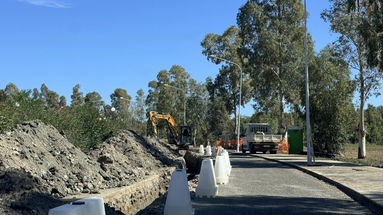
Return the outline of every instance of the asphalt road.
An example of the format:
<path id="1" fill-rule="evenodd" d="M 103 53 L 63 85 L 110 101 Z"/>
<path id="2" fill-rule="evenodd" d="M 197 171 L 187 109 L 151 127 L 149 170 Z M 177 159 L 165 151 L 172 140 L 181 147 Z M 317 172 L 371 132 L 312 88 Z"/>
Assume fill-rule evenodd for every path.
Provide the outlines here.
<path id="1" fill-rule="evenodd" d="M 338 214 L 372 214 L 369 210 L 360 205 L 335 187 L 325 183 L 296 169 L 249 155 L 231 155 L 232 172 L 228 184 L 219 186 L 219 194 L 214 198 L 193 198 L 192 202 L 196 215 L 251 214 Z"/>

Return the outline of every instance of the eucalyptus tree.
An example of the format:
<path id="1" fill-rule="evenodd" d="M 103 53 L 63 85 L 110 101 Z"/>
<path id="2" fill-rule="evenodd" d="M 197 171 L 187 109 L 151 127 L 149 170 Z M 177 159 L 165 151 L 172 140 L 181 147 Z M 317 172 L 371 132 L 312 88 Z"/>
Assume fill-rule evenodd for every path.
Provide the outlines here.
<path id="1" fill-rule="evenodd" d="M 366 110 L 366 114 L 367 134 L 366 139 L 368 143 L 377 144 L 383 144 L 383 106 L 377 106 L 377 107 L 370 104 L 369 104 L 367 109 Z"/>
<path id="2" fill-rule="evenodd" d="M 239 102 L 240 69 L 237 66 L 241 67 L 244 72 L 243 77 L 241 103 L 243 105 L 249 101 L 251 94 L 250 95 L 251 87 L 250 82 L 246 73 L 246 59 L 244 55 L 242 47 L 244 42 L 240 36 L 240 31 L 236 26 L 231 26 L 224 31 L 222 35 L 210 33 L 206 35 L 204 39 L 201 43 L 203 49 L 202 53 L 211 61 L 216 64 L 224 63 L 220 69 L 219 72 L 214 81 L 214 87 L 216 90 L 216 96 L 220 96 L 225 105 L 225 108 L 229 114 L 233 114 L 237 117 L 237 106 Z M 229 64 L 227 61 L 234 62 Z"/>
<path id="3" fill-rule="evenodd" d="M 55 106 L 59 105 L 59 96 L 56 92 L 49 90 L 49 88 L 44 84 L 42 84 L 40 90 L 40 97 L 44 102 L 47 108 L 48 107 L 57 107 Z"/>
<path id="4" fill-rule="evenodd" d="M 59 101 L 59 106 L 61 107 L 65 107 L 67 105 L 66 98 L 65 96 L 60 96 Z"/>
<path id="5" fill-rule="evenodd" d="M 205 83 L 199 83 L 192 78 L 189 82 L 189 91 L 187 101 L 187 107 L 188 125 L 192 126 L 193 130 L 193 134 L 194 142 L 206 143 L 209 132 L 209 128 L 207 120 L 206 120 L 208 112 L 209 104 L 209 95 Z"/>
<path id="6" fill-rule="evenodd" d="M 4 90 L 4 92 L 5 96 L 10 97 L 15 94 L 19 92 L 20 92 L 20 91 L 15 84 L 11 83 L 7 84 Z"/>
<path id="7" fill-rule="evenodd" d="M 71 100 L 71 106 L 73 107 L 80 106 L 84 104 L 84 99 L 83 94 L 80 90 L 80 86 L 81 85 L 77 84 L 73 87 L 72 91 Z"/>
<path id="8" fill-rule="evenodd" d="M 115 108 L 116 112 L 118 115 L 120 120 L 126 124 L 127 126 L 131 126 L 131 116 L 129 111 L 130 107 L 131 100 L 131 96 L 129 95 L 128 94 L 126 90 L 121 88 L 116 88 L 112 94 L 110 95 L 111 101 L 111 106 Z"/>
<path id="9" fill-rule="evenodd" d="M 147 97 L 146 102 L 149 111 L 156 111 L 162 113 L 171 114 L 179 125 L 183 121 L 184 105 L 185 101 L 187 103 L 189 89 L 190 75 L 182 67 L 177 65 L 173 65 L 169 71 L 165 70 L 160 71 L 157 76 L 157 80 L 150 81 L 148 86 L 149 86 L 148 96 Z"/>
<path id="10" fill-rule="evenodd" d="M 383 0 L 348 0 L 348 6 L 349 12 L 354 12 L 358 10 L 363 13 L 362 22 L 358 26 L 358 32 L 362 37 L 366 46 L 367 51 L 364 54 L 366 55 L 368 64 L 372 67 L 378 67 L 381 73 L 383 70 Z M 363 8 L 360 7 L 361 4 Z"/>
<path id="11" fill-rule="evenodd" d="M 358 1 L 354 4 L 355 10 L 351 11 L 349 9 L 349 4 L 350 0 L 331 0 L 332 5 L 330 9 L 325 10 L 322 14 L 322 18 L 326 21 L 330 22 L 332 31 L 340 34 L 340 35 L 336 43 L 340 52 L 344 55 L 349 63 L 350 68 L 357 72 L 355 79 L 357 83 L 357 89 L 359 93 L 359 122 L 357 130 L 359 138 L 358 157 L 362 159 L 366 157 L 366 134 L 364 110 L 365 108 L 365 103 L 368 98 L 374 94 L 378 95 L 379 84 L 382 77 L 377 68 L 369 66 L 367 62 L 366 53 L 367 53 L 366 44 L 359 31 L 359 28 L 366 17 L 364 1 Z"/>
<path id="12" fill-rule="evenodd" d="M 145 98 L 145 94 L 143 90 L 141 89 L 139 89 L 136 93 L 135 99 L 132 105 L 132 117 L 134 121 L 135 126 L 138 132 L 143 135 L 145 134 L 146 124 L 146 111 Z"/>
<path id="13" fill-rule="evenodd" d="M 98 108 L 96 109 L 101 110 L 105 103 L 102 99 L 101 95 L 98 93 L 94 91 L 92 92 L 87 93 L 84 99 L 85 104 L 86 104 L 93 107 Z"/>
<path id="14" fill-rule="evenodd" d="M 253 93 L 253 97 L 256 102 L 256 107 L 260 110 L 264 111 L 275 110 L 278 114 L 279 133 L 285 133 L 286 127 L 284 120 L 284 111 L 287 106 L 300 106 L 300 91 L 303 86 L 304 76 L 303 69 L 304 49 L 303 44 L 305 32 L 304 23 L 304 9 L 300 0 L 251 0 L 241 7 L 237 16 L 237 22 L 240 32 L 239 34 L 242 39 L 242 46 L 244 55 L 249 59 L 249 73 L 252 80 L 251 84 L 254 88 Z M 309 37 L 309 51 L 312 59 L 313 52 L 312 43 Z"/>
<path id="15" fill-rule="evenodd" d="M 315 151 L 331 156 L 337 154 L 341 149 L 343 144 L 349 141 L 352 135 L 354 121 L 352 116 L 354 112 L 354 108 L 352 103 L 354 87 L 354 83 L 350 78 L 350 71 L 345 60 L 341 54 L 339 54 L 334 46 L 326 46 L 315 58 L 315 60 L 310 69 L 311 73 L 310 77 L 311 107 L 313 123 L 313 140 Z"/>

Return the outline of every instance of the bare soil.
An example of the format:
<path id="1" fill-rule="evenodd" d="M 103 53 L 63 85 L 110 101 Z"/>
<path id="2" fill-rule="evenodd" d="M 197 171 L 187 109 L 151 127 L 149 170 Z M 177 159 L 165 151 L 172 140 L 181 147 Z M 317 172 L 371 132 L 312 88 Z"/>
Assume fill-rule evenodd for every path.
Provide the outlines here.
<path id="1" fill-rule="evenodd" d="M 20 215 L 29 214 L 47 214 L 49 209 L 65 203 L 61 197 L 82 193 L 97 193 L 102 189 L 124 186 L 132 184 L 141 180 L 149 175 L 153 174 L 165 167 L 174 166 L 180 168 L 185 167 L 185 162 L 181 156 L 174 147 L 155 139 L 146 139 L 131 131 L 122 131 L 118 132 L 87 154 L 78 149 L 71 143 L 52 126 L 37 120 L 24 123 L 15 127 L 4 134 L 0 134 L 0 214 Z M 107 214 L 122 214 L 111 208 L 107 208 Z"/>

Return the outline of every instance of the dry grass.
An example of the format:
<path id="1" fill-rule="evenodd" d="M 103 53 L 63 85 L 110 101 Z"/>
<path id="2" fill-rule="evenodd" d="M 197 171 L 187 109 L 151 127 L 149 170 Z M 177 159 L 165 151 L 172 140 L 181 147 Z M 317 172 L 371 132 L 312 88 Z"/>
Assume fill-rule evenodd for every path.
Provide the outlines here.
<path id="1" fill-rule="evenodd" d="M 349 162 L 361 164 L 383 168 L 383 145 L 369 144 L 366 145 L 366 158 L 364 159 L 357 159 L 358 153 L 358 145 L 356 144 L 347 144 L 345 145 L 344 146 L 344 150 L 341 154 L 341 155 L 337 156 L 336 159 Z"/>

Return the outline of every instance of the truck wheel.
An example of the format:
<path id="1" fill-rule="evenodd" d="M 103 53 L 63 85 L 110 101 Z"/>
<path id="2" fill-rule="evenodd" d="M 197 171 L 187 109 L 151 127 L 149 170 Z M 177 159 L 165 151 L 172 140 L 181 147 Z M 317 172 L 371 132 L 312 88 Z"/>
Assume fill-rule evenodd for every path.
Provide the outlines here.
<path id="1" fill-rule="evenodd" d="M 250 148 L 250 153 L 252 154 L 256 154 L 256 150 L 255 150 L 252 148 Z"/>
<path id="2" fill-rule="evenodd" d="M 267 151 L 263 151 L 263 154 L 266 154 Z"/>
<path id="3" fill-rule="evenodd" d="M 246 151 L 243 147 L 242 145 L 241 149 L 243 154 L 247 153 L 246 152 Z"/>

